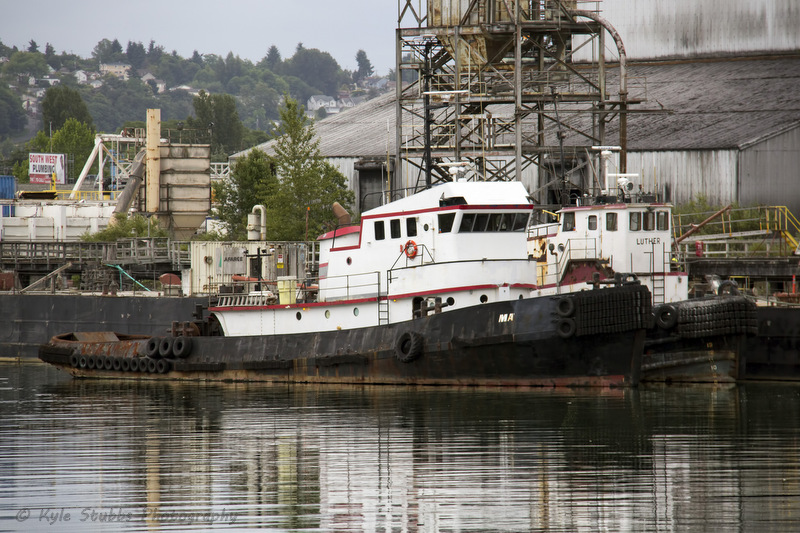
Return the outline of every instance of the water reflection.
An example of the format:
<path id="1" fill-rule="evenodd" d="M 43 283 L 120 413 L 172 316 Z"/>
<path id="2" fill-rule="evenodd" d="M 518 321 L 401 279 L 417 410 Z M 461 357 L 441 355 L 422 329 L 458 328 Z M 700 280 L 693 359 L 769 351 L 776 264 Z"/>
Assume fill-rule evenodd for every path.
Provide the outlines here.
<path id="1" fill-rule="evenodd" d="M 61 530 L 108 530 L 109 513 L 130 517 L 112 529 L 181 529 L 263 527 L 289 530 L 452 531 L 552 531 L 797 530 L 800 525 L 800 465 L 798 461 L 799 386 L 779 385 L 715 388 L 664 388 L 617 391 L 580 391 L 154 383 L 71 380 L 44 366 L 0 365 L 0 529 L 42 529 L 59 509 L 71 513 L 71 520 L 53 523 Z M 17 521 L 19 511 L 31 509 L 29 519 Z"/>

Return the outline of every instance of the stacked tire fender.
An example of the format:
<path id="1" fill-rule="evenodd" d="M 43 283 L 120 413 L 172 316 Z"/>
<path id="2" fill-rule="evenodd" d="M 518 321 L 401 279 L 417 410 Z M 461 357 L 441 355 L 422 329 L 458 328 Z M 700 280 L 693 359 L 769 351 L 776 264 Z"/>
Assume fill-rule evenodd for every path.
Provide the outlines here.
<path id="1" fill-rule="evenodd" d="M 655 325 L 664 330 L 672 330 L 683 338 L 696 338 L 725 335 L 741 334 L 758 335 L 758 323 L 756 313 L 756 305 L 744 296 L 735 295 L 704 298 L 659 306 L 654 310 Z"/>
<path id="2" fill-rule="evenodd" d="M 142 352 L 136 357 L 115 356 L 111 355 L 83 355 L 77 349 L 69 358 L 69 364 L 74 368 L 113 371 L 123 373 L 137 373 L 166 374 L 174 368 L 174 360 L 185 358 L 191 353 L 192 345 L 191 337 L 182 337 L 152 337 L 143 345 Z"/>
<path id="3" fill-rule="evenodd" d="M 638 283 L 629 283 L 610 289 L 597 289 L 583 291 L 562 296 L 557 299 L 555 312 L 556 329 L 559 336 L 565 339 L 574 336 L 583 336 L 607 333 L 618 333 L 646 328 L 651 320 L 652 307 L 650 292 L 646 287 Z"/>

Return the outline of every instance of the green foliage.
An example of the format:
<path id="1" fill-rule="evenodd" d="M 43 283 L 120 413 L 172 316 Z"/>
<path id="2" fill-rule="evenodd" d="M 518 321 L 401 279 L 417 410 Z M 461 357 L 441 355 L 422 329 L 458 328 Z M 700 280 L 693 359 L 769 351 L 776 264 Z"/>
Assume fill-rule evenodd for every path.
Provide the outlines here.
<path id="1" fill-rule="evenodd" d="M 252 211 L 253 206 L 274 195 L 278 185 L 274 170 L 274 161 L 261 150 L 253 149 L 247 155 L 236 162 L 231 172 L 230 180 L 214 183 L 213 190 L 216 199 L 218 216 L 225 228 L 230 239 L 242 240 L 246 238 L 247 214 Z"/>
<path id="2" fill-rule="evenodd" d="M 124 62 L 125 58 L 123 54 L 122 46 L 116 38 L 112 42 L 108 39 L 101 39 L 93 50 L 92 55 L 99 63 L 107 63 Z"/>
<path id="3" fill-rule="evenodd" d="M 142 238 L 164 238 L 168 237 L 168 232 L 159 226 L 158 221 L 153 217 L 148 219 L 138 214 L 127 218 L 125 214 L 117 213 L 106 229 L 94 234 L 86 233 L 80 237 L 85 242 L 114 242 L 121 239 L 137 237 Z"/>
<path id="4" fill-rule="evenodd" d="M 284 62 L 283 69 L 287 75 L 296 77 L 308 85 L 319 89 L 312 94 L 322 94 L 335 95 L 341 85 L 349 81 L 338 64 L 329 53 L 314 49 L 302 48 L 300 44 L 293 57 Z"/>
<path id="5" fill-rule="evenodd" d="M 208 94 L 201 90 L 198 96 L 194 97 L 193 102 L 196 118 L 189 119 L 189 127 L 196 129 L 209 129 L 211 134 L 211 148 L 212 154 L 221 154 L 225 156 L 242 148 L 242 141 L 244 130 L 236 108 L 236 102 L 233 96 L 225 94 Z"/>
<path id="6" fill-rule="evenodd" d="M 93 119 L 86 104 L 82 99 L 78 91 L 67 86 L 61 85 L 56 85 L 47 90 L 42 101 L 43 124 L 49 129 L 51 127 L 56 130 L 62 127 L 69 118 L 85 123 L 93 128 Z"/>
<path id="7" fill-rule="evenodd" d="M 3 67 L 3 73 L 12 76 L 33 76 L 38 78 L 44 76 L 48 71 L 48 66 L 44 55 L 38 52 L 14 52 Z"/>
<path id="8" fill-rule="evenodd" d="M 263 199 L 267 210 L 267 233 L 271 240 L 304 240 L 308 237 L 314 239 L 335 223 L 331 205 L 337 201 L 347 209 L 354 201 L 353 193 L 348 189 L 345 177 L 320 156 L 319 141 L 315 139 L 313 124 L 296 101 L 287 96 L 285 105 L 280 111 L 281 125 L 278 130 L 279 136 L 276 142 L 274 160 L 279 182 L 274 194 Z"/>
<path id="9" fill-rule="evenodd" d="M 21 99 L 13 93 L 5 86 L 0 85 L 0 138 L 17 133 L 23 130 L 26 124 L 26 116 L 23 108 Z"/>
<path id="10" fill-rule="evenodd" d="M 372 64 L 369 60 L 365 51 L 360 49 L 356 55 L 356 59 L 358 67 L 357 71 L 353 74 L 353 78 L 356 83 L 372 75 L 374 71 Z"/>

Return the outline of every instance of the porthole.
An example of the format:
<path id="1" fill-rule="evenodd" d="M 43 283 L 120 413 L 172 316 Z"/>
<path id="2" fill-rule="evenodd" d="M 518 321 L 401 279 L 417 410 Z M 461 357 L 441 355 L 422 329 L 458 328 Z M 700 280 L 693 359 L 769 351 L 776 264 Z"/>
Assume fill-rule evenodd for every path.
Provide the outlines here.
<path id="1" fill-rule="evenodd" d="M 488 302 L 488 298 L 486 294 L 480 296 L 480 302 L 482 303 L 486 303 Z"/>
<path id="2" fill-rule="evenodd" d="M 429 226 L 428 224 L 424 224 L 423 229 L 424 227 L 424 231 L 429 231 Z"/>
<path id="3" fill-rule="evenodd" d="M 324 315 L 326 319 L 329 319 L 331 315 L 330 310 L 326 310 Z"/>
<path id="4" fill-rule="evenodd" d="M 352 263 L 352 258 L 350 257 L 349 256 L 346 260 L 347 265 L 351 265 Z"/>
<path id="5" fill-rule="evenodd" d="M 359 310 L 358 308 L 354 308 L 353 311 L 354 316 L 358 316 L 359 314 Z"/>
<path id="6" fill-rule="evenodd" d="M 446 301 L 447 305 L 449 306 L 453 306 L 455 302 L 454 298 L 452 297 L 448 297 Z"/>
<path id="7" fill-rule="evenodd" d="M 296 318 L 298 321 L 301 320 L 302 316 L 301 312 L 298 311 L 296 314 Z"/>

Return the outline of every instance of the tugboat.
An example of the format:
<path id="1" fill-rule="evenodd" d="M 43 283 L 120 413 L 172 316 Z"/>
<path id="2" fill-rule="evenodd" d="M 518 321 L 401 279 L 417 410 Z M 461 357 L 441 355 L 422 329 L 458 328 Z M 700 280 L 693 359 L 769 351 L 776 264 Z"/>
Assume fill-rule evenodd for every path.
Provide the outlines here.
<path id="1" fill-rule="evenodd" d="M 602 272 L 609 278 L 614 272 L 625 272 L 647 286 L 652 295 L 653 319 L 648 330 L 642 362 L 642 380 L 668 382 L 733 382 L 744 377 L 747 338 L 759 334 L 755 304 L 739 293 L 735 284 L 729 280 L 720 284 L 717 295 L 690 299 L 688 273 L 678 270 L 673 248 L 672 205 L 656 201 L 655 195 L 636 192 L 630 174 L 609 174 L 605 163 L 612 152 L 603 150 L 602 155 L 605 189 L 598 196 L 584 198 L 558 211 L 558 222 L 532 226 L 528 246 L 530 255 L 542 264 L 536 284 L 543 290 L 561 284 L 573 286 L 588 281 L 595 271 Z M 616 187 L 609 186 L 609 180 L 615 179 Z"/>
<path id="2" fill-rule="evenodd" d="M 647 327 L 652 320 L 651 291 L 630 275 L 616 274 L 595 258 L 576 266 L 561 253 L 555 267 L 570 269 L 554 283 L 549 265 L 528 251 L 528 228 L 534 205 L 520 182 L 445 182 L 363 213 L 358 224 L 345 224 L 320 237 L 319 279 L 281 279 L 278 295 L 266 290 L 222 296 L 206 317 L 174 323 L 169 335 L 154 338 L 120 337 L 111 332 L 59 334 L 40 348 L 39 358 L 79 377 L 341 383 L 543 386 L 634 386 L 638 383 Z M 546 223 L 531 230 L 537 235 L 557 227 Z M 543 253 L 555 253 L 557 237 Z"/>

